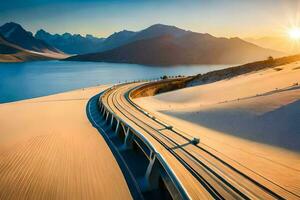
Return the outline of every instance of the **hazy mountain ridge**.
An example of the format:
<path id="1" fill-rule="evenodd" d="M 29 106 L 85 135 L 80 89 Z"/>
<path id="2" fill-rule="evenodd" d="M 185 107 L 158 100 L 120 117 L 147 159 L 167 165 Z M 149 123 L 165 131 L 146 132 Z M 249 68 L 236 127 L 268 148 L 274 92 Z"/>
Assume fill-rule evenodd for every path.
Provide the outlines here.
<path id="1" fill-rule="evenodd" d="M 176 37 L 181 36 L 187 33 L 188 32 L 184 30 L 173 26 L 159 24 L 155 24 L 147 28 L 137 32 L 125 30 L 118 32 L 115 33 L 110 36 L 104 41 L 102 51 L 109 50 L 136 41 L 146 39 L 150 39 L 155 37 L 159 37 L 165 35 L 170 35 Z"/>
<path id="2" fill-rule="evenodd" d="M 299 42 L 295 41 L 292 41 L 292 40 L 282 36 L 283 37 L 277 36 L 264 36 L 266 37 L 256 38 L 245 38 L 244 40 L 248 41 L 249 42 L 260 46 L 266 48 L 268 48 L 284 52 L 291 54 L 294 54 L 299 52 L 300 45 Z"/>
<path id="3" fill-rule="evenodd" d="M 180 37 L 190 32 L 176 27 L 176 26 L 165 25 L 161 24 L 155 24 L 147 28 L 136 33 L 136 34 L 130 41 L 142 40 L 143 39 L 148 39 L 161 36 L 164 35 L 170 35 L 174 37 Z"/>
<path id="4" fill-rule="evenodd" d="M 88 35 L 84 37 L 78 34 L 73 35 L 69 33 L 65 33 L 61 35 L 57 34 L 51 34 L 47 32 L 42 29 L 35 34 L 35 38 L 43 40 L 55 47 L 66 53 L 73 54 L 83 54 L 97 52 L 101 52 L 113 49 L 132 42 L 139 40 L 152 38 L 157 37 L 168 34 L 177 37 L 181 36 L 189 32 L 174 26 L 163 25 L 161 24 L 156 24 L 137 32 L 133 31 L 125 30 L 118 32 L 113 33 L 113 34 L 106 38 L 98 38 Z"/>
<path id="5" fill-rule="evenodd" d="M 86 35 L 86 37 L 84 37 L 79 34 L 75 34 L 65 33 L 61 35 L 59 34 L 51 34 L 42 29 L 41 29 L 35 33 L 35 38 L 46 41 L 48 43 L 60 50 L 66 53 L 71 54 L 79 54 L 95 52 L 101 50 L 102 44 L 104 40 L 104 38 L 98 38 L 91 35 Z"/>
<path id="6" fill-rule="evenodd" d="M 125 30 L 115 33 L 105 39 L 95 37 L 91 35 L 84 37 L 79 34 L 75 34 L 65 33 L 61 35 L 57 34 L 51 34 L 41 29 L 33 37 L 32 33 L 25 30 L 19 24 L 13 23 L 7 23 L 0 27 L 0 33 L 2 33 L 7 41 L 22 48 L 26 51 L 36 51 L 39 53 L 61 53 L 61 51 L 74 54 L 80 53 L 83 55 L 79 55 L 66 59 L 68 60 L 110 62 L 146 64 L 151 65 L 167 65 L 190 64 L 239 64 L 259 60 L 263 60 L 270 56 L 276 57 L 285 55 L 279 52 L 263 48 L 238 38 L 218 38 L 206 33 L 199 33 L 188 31 L 172 26 L 160 24 L 156 24 L 137 32 Z M 2 47 L 8 51 L 14 52 L 16 50 Z M 56 59 L 62 59 L 59 55 Z M 93 53 L 82 53 L 84 52 L 95 52 Z"/>
<path id="7" fill-rule="evenodd" d="M 123 45 L 107 51 L 83 55 L 80 55 L 68 58 L 67 60 L 88 61 L 118 62 L 157 65 L 197 64 L 238 64 L 265 59 L 269 56 L 282 56 L 283 54 L 279 52 L 263 48 L 245 41 L 239 38 L 218 38 L 208 34 L 199 33 L 183 30 L 175 27 L 158 24 L 138 32 Z"/>
<path id="8" fill-rule="evenodd" d="M 133 36 L 137 33 L 133 31 L 123 30 L 124 31 L 116 32 L 114 33 L 104 40 L 104 41 L 101 48 L 102 51 L 107 50 L 109 50 L 118 47 L 127 43 L 128 43 L 129 39 L 133 37 Z"/>
<path id="9" fill-rule="evenodd" d="M 142 40 L 135 41 L 133 42 L 111 50 L 103 52 L 76 56 L 68 58 L 67 60 L 86 61 L 101 61 L 105 62 L 130 63 L 134 63 L 141 64 L 145 63 L 153 65 L 163 63 L 161 64 L 166 64 L 172 61 L 170 55 L 178 55 L 179 52 L 177 52 L 176 45 L 168 42 L 171 38 L 171 36 L 161 36 L 161 37 Z M 155 49 L 160 48 L 159 53 L 153 54 Z M 152 56 L 148 55 L 152 54 Z"/>

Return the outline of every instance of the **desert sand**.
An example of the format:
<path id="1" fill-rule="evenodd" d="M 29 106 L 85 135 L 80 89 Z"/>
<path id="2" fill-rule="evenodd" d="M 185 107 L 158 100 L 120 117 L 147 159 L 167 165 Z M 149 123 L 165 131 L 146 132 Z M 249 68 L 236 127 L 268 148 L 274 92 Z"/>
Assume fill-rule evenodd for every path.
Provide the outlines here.
<path id="1" fill-rule="evenodd" d="M 8 62 L 6 63 L 13 62 L 22 62 L 29 61 L 46 60 L 57 60 L 66 58 L 70 55 L 67 55 L 62 53 L 48 52 L 43 52 L 43 53 L 25 50 L 23 50 L 14 54 L 0 54 L 0 62 Z"/>
<path id="2" fill-rule="evenodd" d="M 103 90 L 106 86 L 100 86 L 91 88 L 78 90 L 65 93 L 11 103 L 4 104 L 0 104 L 0 199 L 131 199 L 131 195 L 123 175 L 114 157 L 105 141 L 98 132 L 90 123 L 86 115 L 86 105 L 89 98 Z"/>
<path id="3" fill-rule="evenodd" d="M 44 56 L 48 58 L 57 59 L 64 59 L 68 57 L 69 57 L 69 55 L 62 52 L 58 53 L 50 51 L 38 52 L 33 51 L 29 51 L 30 53 L 39 55 Z"/>
<path id="4" fill-rule="evenodd" d="M 296 196 L 300 197 L 300 75 L 300 62 L 293 63 L 271 69 L 267 69 L 208 84 L 201 84 L 194 82 L 195 86 L 157 95 L 152 97 L 146 97 L 134 99 L 137 104 L 176 129 L 194 136 L 200 138 L 200 145 L 208 146 L 212 151 L 217 152 L 219 157 L 229 160 L 246 173 L 253 173 L 266 180 L 273 182 Z"/>

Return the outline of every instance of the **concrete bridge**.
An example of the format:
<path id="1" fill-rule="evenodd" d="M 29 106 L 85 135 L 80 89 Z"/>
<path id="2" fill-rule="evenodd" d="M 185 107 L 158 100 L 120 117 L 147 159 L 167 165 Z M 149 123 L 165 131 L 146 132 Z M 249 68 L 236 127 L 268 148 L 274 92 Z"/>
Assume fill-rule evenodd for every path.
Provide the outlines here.
<path id="1" fill-rule="evenodd" d="M 102 93 L 92 98 L 88 104 L 87 109 L 88 117 L 95 127 L 101 132 L 111 148 L 119 163 L 124 174 L 134 199 L 190 199 L 189 195 L 188 195 L 180 182 L 174 173 L 169 167 L 158 151 L 148 141 L 144 136 L 129 125 L 103 104 L 101 98 L 104 93 Z"/>
<path id="2" fill-rule="evenodd" d="M 122 170 L 130 189 L 134 199 L 282 199 L 294 196 L 269 182 L 263 182 L 256 181 L 253 177 L 243 173 L 234 165 L 227 160 L 223 160 L 200 143 L 198 138 L 195 138 L 190 135 L 179 132 L 174 128 L 161 121 L 133 103 L 130 96 L 131 92 L 144 85 L 141 83 L 131 83 L 115 86 L 107 90 L 91 99 L 87 107 L 88 116 L 90 120 L 103 136 L 106 140 L 115 156 Z"/>

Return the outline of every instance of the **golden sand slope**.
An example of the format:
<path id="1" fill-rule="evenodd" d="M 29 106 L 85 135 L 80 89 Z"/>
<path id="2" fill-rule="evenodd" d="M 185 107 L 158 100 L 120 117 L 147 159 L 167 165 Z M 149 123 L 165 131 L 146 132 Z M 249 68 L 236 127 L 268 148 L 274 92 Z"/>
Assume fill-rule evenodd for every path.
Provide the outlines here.
<path id="1" fill-rule="evenodd" d="M 289 64 L 271 69 L 264 70 L 243 75 L 229 79 L 208 84 L 196 86 L 162 94 L 152 97 L 134 99 L 134 101 L 144 108 L 164 121 L 185 132 L 200 138 L 200 145 L 204 145 L 208 146 L 221 154 L 223 158 L 230 159 L 232 163 L 236 164 L 245 169 L 245 173 L 250 170 L 263 178 L 273 182 L 291 192 L 300 196 L 300 91 L 300 62 Z"/>
<path id="2" fill-rule="evenodd" d="M 96 87 L 83 90 L 79 90 L 35 99 L 0 105 L 0 199 L 132 199 L 125 180 L 119 167 L 116 161 L 104 140 L 99 134 L 91 125 L 86 116 L 86 104 L 89 98 L 106 87 Z"/>

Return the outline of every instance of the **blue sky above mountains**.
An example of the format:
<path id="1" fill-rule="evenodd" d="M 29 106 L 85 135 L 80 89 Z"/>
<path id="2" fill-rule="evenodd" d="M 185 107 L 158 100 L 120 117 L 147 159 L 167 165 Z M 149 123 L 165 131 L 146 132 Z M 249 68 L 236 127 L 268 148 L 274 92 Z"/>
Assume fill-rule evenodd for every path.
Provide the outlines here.
<path id="1" fill-rule="evenodd" d="M 267 35 L 271 35 L 282 34 L 284 27 L 294 24 L 298 24 L 300 18 L 299 9 L 300 1 L 296 0 L 254 0 L 250 1 L 244 0 L 163 0 L 156 1 L 148 0 L 58 0 L 11 0 L 1 2 L 0 11 L 0 24 L 11 21 L 22 24 L 28 30 L 34 32 L 41 28 L 53 33 L 62 33 L 67 32 L 85 34 L 90 34 L 105 37 L 114 32 L 125 29 L 134 30 L 139 30 L 147 27 L 153 24 L 160 23 L 174 25 L 184 29 L 200 32 L 207 32 L 216 36 L 235 37 L 233 36 L 248 37 L 257 37 Z"/>

